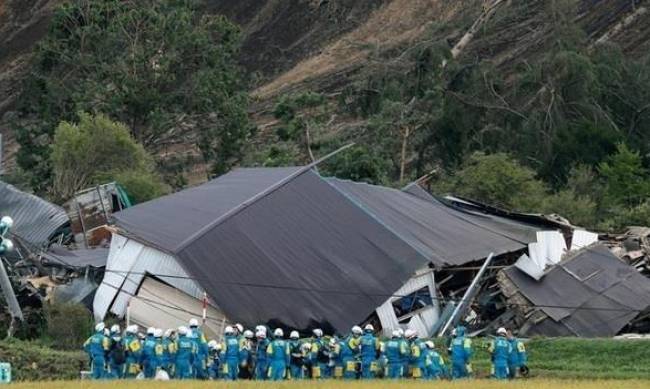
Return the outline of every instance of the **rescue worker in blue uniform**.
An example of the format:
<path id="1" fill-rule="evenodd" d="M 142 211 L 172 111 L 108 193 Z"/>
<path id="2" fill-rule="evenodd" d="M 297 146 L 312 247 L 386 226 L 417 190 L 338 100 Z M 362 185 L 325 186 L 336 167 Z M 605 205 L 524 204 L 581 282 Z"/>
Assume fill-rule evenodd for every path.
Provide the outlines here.
<path id="1" fill-rule="evenodd" d="M 406 350 L 407 350 L 405 355 L 403 356 L 402 361 L 403 367 L 402 372 L 402 376 L 404 377 L 408 375 L 409 368 L 410 348 L 409 344 L 405 337 L 405 332 L 402 328 L 398 328 L 397 331 L 398 331 L 400 340 L 403 344 Z"/>
<path id="2" fill-rule="evenodd" d="M 109 369 L 108 374 L 111 378 L 116 379 L 123 378 L 125 355 L 120 326 L 116 324 L 111 327 L 110 334 L 110 350 L 108 354 L 108 363 Z"/>
<path id="3" fill-rule="evenodd" d="M 425 343 L 426 347 L 425 378 L 428 379 L 441 379 L 445 377 L 447 373 L 445 363 L 443 357 L 435 350 L 435 346 L 434 342 L 430 340 Z"/>
<path id="4" fill-rule="evenodd" d="M 163 347 L 162 368 L 169 374 L 170 378 L 174 376 L 174 365 L 176 349 L 175 348 L 176 344 L 173 338 L 175 332 L 171 329 L 167 329 L 163 335 L 162 343 Z"/>
<path id="5" fill-rule="evenodd" d="M 144 373 L 144 378 L 154 378 L 156 370 L 155 351 L 156 342 L 154 336 L 155 332 L 155 328 L 151 327 L 147 329 L 147 334 L 142 346 L 142 350 L 140 362 Z"/>
<path id="6" fill-rule="evenodd" d="M 239 375 L 238 375 L 240 379 L 252 379 L 254 376 L 253 364 L 254 348 L 254 344 L 253 340 L 254 336 L 253 332 L 249 330 L 245 330 L 243 334 L 242 340 L 240 340 L 240 354 Z"/>
<path id="7" fill-rule="evenodd" d="M 323 339 L 323 331 L 320 329 L 313 329 L 313 336 L 311 340 L 310 363 L 312 367 L 311 377 L 315 379 L 324 378 L 328 378 L 328 374 L 329 352 Z"/>
<path id="8" fill-rule="evenodd" d="M 231 326 L 227 326 L 224 332 L 225 336 L 223 345 L 222 346 L 223 354 L 222 367 L 223 365 L 222 377 L 227 380 L 237 380 L 239 372 L 239 342 L 235 334 L 235 330 Z"/>
<path id="9" fill-rule="evenodd" d="M 154 333 L 154 338 L 155 342 L 154 349 L 153 361 L 152 365 L 154 372 L 154 376 L 155 378 L 157 373 L 160 369 L 164 369 L 164 358 L 165 354 L 164 350 L 163 335 L 164 333 L 162 329 L 156 329 Z M 169 374 L 166 370 L 164 371 Z"/>
<path id="10" fill-rule="evenodd" d="M 92 379 L 102 379 L 106 378 L 106 359 L 105 357 L 110 348 L 110 339 L 104 334 L 105 327 L 105 323 L 98 323 L 95 327 L 95 332 L 91 337 L 87 339 L 83 346 L 84 350 L 88 353 L 91 363 Z"/>
<path id="11" fill-rule="evenodd" d="M 178 337 L 176 341 L 175 374 L 175 378 L 183 380 L 193 378 L 193 374 L 192 370 L 197 352 L 194 340 L 188 337 L 189 329 L 183 326 L 178 328 Z"/>
<path id="12" fill-rule="evenodd" d="M 364 333 L 360 340 L 361 375 L 361 379 L 369 379 L 374 378 L 377 370 L 377 358 L 380 348 L 379 340 L 374 335 L 374 328 L 371 324 L 367 324 L 364 328 Z"/>
<path id="13" fill-rule="evenodd" d="M 518 378 L 520 375 L 522 370 L 527 370 L 527 354 L 525 344 L 514 336 L 511 330 L 508 330 L 508 340 L 511 345 L 512 351 L 509 358 L 509 366 L 510 378 Z"/>
<path id="14" fill-rule="evenodd" d="M 302 343 L 299 338 L 299 333 L 296 331 L 292 331 L 289 338 L 290 360 L 289 368 L 290 374 L 291 379 L 298 380 L 304 378 L 304 373 L 303 369 L 304 363 L 304 356 L 302 348 Z"/>
<path id="15" fill-rule="evenodd" d="M 189 320 L 189 327 L 190 333 L 187 335 L 196 343 L 197 354 L 194 360 L 193 373 L 196 379 L 203 379 L 207 378 L 207 361 L 209 350 L 208 351 L 207 341 L 202 331 L 199 327 L 198 321 L 195 317 Z"/>
<path id="16" fill-rule="evenodd" d="M 267 376 L 268 366 L 268 358 L 266 352 L 268 346 L 270 342 L 267 337 L 266 327 L 262 326 L 258 326 L 256 336 L 257 341 L 256 346 L 255 378 L 257 380 L 266 380 Z"/>
<path id="17" fill-rule="evenodd" d="M 329 355 L 328 372 L 327 374 L 330 378 L 339 379 L 343 378 L 343 366 L 341 356 L 341 352 L 342 346 L 337 337 L 331 337 L 329 343 L 328 347 Z"/>
<path id="18" fill-rule="evenodd" d="M 450 350 L 452 370 L 452 379 L 468 378 L 472 371 L 471 364 L 471 358 L 473 353 L 471 340 L 465 336 L 465 327 L 459 325 L 455 330 L 455 337 L 451 340 Z"/>
<path id="19" fill-rule="evenodd" d="M 283 380 L 286 375 L 286 371 L 290 358 L 290 351 L 287 342 L 283 339 L 284 333 L 282 329 L 279 328 L 274 330 L 274 340 L 267 346 L 267 354 L 269 361 L 268 379 L 275 381 Z"/>
<path id="20" fill-rule="evenodd" d="M 391 339 L 385 343 L 383 351 L 387 360 L 387 363 L 385 377 L 392 379 L 397 379 L 402 378 L 404 365 L 403 361 L 408 352 L 405 344 L 400 337 L 400 332 L 394 329 Z"/>
<path id="21" fill-rule="evenodd" d="M 135 378 L 140 372 L 140 362 L 142 350 L 142 346 L 139 338 L 138 337 L 138 325 L 132 325 L 127 327 L 125 335 L 123 339 L 123 344 L 125 352 L 125 358 L 124 369 L 122 375 L 123 378 Z"/>
<path id="22" fill-rule="evenodd" d="M 507 338 L 507 332 L 505 328 L 499 328 L 497 331 L 497 337 L 491 341 L 488 351 L 491 353 L 492 367 L 492 377 L 498 379 L 504 380 L 509 378 L 509 360 L 512 349 L 511 345 Z"/>
<path id="23" fill-rule="evenodd" d="M 408 329 L 405 334 L 407 340 L 408 340 L 410 349 L 408 377 L 415 379 L 420 379 L 424 377 L 424 373 L 426 366 L 426 347 L 423 341 L 418 338 L 416 331 Z"/>
<path id="24" fill-rule="evenodd" d="M 221 345 L 215 340 L 211 340 L 208 344 L 209 352 L 208 375 L 209 379 L 216 380 L 220 378 L 221 358 Z"/>
<path id="25" fill-rule="evenodd" d="M 343 370 L 343 378 L 348 379 L 353 379 L 357 377 L 357 365 L 360 352 L 360 347 L 361 335 L 363 334 L 363 330 L 358 326 L 354 326 L 351 330 L 351 335 L 346 338 L 341 344 L 341 353 L 340 353 Z"/>

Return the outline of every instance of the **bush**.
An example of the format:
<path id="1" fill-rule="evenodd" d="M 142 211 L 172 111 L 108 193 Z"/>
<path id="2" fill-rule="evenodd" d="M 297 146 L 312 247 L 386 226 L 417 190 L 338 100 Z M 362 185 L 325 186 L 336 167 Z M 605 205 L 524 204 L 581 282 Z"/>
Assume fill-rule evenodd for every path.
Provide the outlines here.
<path id="1" fill-rule="evenodd" d="M 69 350 L 79 350 L 87 338 L 93 331 L 93 320 L 91 315 L 87 308 L 81 304 L 53 303 L 44 305 L 44 311 L 47 324 L 47 328 L 44 335 L 45 341 L 52 344 L 56 349 Z"/>
<path id="2" fill-rule="evenodd" d="M 123 186 L 133 204 L 144 202 L 161 196 L 169 192 L 169 189 L 155 173 L 136 171 L 128 171 L 124 172 L 118 173 L 113 177 L 117 183 Z"/>
<path id="3" fill-rule="evenodd" d="M 71 379 L 79 378 L 80 371 L 88 368 L 88 357 L 81 351 L 70 352 L 54 350 L 34 342 L 14 340 L 0 342 L 0 361 L 7 362 L 12 365 L 12 371 L 13 379 L 17 381 L 25 381 Z"/>

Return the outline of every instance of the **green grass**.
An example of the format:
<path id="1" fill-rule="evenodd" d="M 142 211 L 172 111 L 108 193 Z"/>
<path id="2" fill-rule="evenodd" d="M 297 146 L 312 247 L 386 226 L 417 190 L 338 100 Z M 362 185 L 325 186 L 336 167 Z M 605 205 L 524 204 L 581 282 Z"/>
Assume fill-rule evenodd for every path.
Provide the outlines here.
<path id="1" fill-rule="evenodd" d="M 613 379 L 639 379 L 650 380 L 650 340 L 628 340 L 562 338 L 564 339 L 533 339 L 528 343 L 529 357 L 529 365 L 532 377 L 543 378 L 584 379 L 590 378 Z M 80 368 L 86 366 L 87 360 L 83 352 L 71 352 L 57 351 L 34 342 L 11 341 L 9 342 L 0 342 L 0 361 L 12 363 L 15 380 L 49 380 L 74 379 L 78 377 Z M 474 369 L 478 377 L 486 377 L 490 369 L 489 356 L 486 350 L 487 340 L 474 339 L 475 348 Z M 438 341 L 438 345 L 443 343 Z"/>

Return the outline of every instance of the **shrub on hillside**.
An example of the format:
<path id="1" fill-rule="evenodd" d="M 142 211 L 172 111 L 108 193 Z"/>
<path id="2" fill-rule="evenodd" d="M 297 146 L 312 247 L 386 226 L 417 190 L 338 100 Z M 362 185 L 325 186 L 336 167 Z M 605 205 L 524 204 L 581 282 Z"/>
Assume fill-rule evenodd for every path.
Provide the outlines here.
<path id="1" fill-rule="evenodd" d="M 44 305 L 44 311 L 47 323 L 47 328 L 44 335 L 46 341 L 50 342 L 55 349 L 70 350 L 80 350 L 84 342 L 93 331 L 93 321 L 90 313 L 86 307 L 80 304 L 69 304 L 53 303 Z"/>

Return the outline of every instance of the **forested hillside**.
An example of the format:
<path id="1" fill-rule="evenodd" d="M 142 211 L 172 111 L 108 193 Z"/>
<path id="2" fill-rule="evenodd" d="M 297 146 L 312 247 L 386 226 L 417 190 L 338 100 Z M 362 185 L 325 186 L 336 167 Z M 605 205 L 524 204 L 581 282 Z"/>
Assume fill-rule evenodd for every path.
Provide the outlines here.
<path id="1" fill-rule="evenodd" d="M 8 25 L 2 45 L 2 132 L 21 146 L 10 179 L 56 199 L 97 180 L 127 179 L 134 190 L 146 184 L 149 197 L 199 181 L 235 166 L 274 166 L 306 163 L 352 141 L 357 145 L 321 166 L 321 173 L 398 187 L 421 177 L 434 192 L 462 195 L 503 208 L 529 212 L 560 213 L 574 223 L 598 229 L 615 229 L 628 224 L 650 224 L 650 14 L 647 0 L 440 0 L 154 1 L 73 0 L 69 1 L 32 1 L 31 21 L 22 2 L 10 1 L 0 8 L 0 20 L 27 20 Z M 94 134 L 105 120 L 119 122 L 148 153 L 126 179 L 119 174 L 125 168 L 113 158 L 90 159 L 95 171 L 78 171 L 70 167 L 88 163 L 90 156 L 109 151 L 98 146 L 95 153 L 77 153 L 79 134 Z M 110 151 L 117 156 L 137 149 L 112 144 Z"/>

